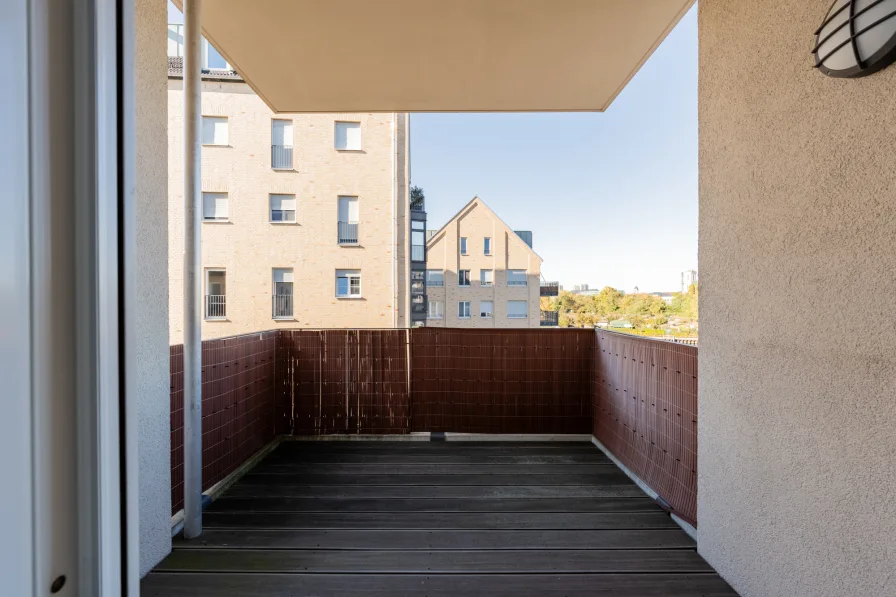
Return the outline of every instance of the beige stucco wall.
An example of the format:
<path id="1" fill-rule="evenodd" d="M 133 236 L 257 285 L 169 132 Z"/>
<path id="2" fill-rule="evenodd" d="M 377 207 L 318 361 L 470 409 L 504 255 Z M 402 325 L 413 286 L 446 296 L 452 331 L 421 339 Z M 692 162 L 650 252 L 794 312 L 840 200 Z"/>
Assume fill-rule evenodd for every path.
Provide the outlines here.
<path id="1" fill-rule="evenodd" d="M 444 287 L 427 287 L 427 301 L 441 301 L 444 306 L 444 318 L 426 320 L 426 327 L 503 328 L 540 327 L 540 276 L 541 258 L 487 206 L 477 197 L 467 205 L 435 235 L 427 243 L 427 270 L 443 270 Z M 507 318 L 507 304 L 509 300 L 528 300 L 527 318 Z M 527 286 L 507 286 L 506 273 L 508 269 L 527 270 Z M 481 287 L 479 274 L 482 269 L 493 269 L 494 284 L 490 287 Z M 480 318 L 480 304 L 482 300 L 493 300 L 493 318 Z M 471 318 L 458 318 L 458 301 L 471 301 Z M 458 270 L 470 269 L 471 287 L 458 286 Z M 484 255 L 484 237 L 492 238 L 492 256 Z M 460 255 L 459 244 L 460 237 L 467 237 L 467 255 Z"/>
<path id="2" fill-rule="evenodd" d="M 203 339 L 282 327 L 394 327 L 404 321 L 407 290 L 398 291 L 395 284 L 406 283 L 405 265 L 397 262 L 396 246 L 406 244 L 407 167 L 397 168 L 406 146 L 406 116 L 389 114 L 324 114 L 276 115 L 294 122 L 294 170 L 287 171 L 271 169 L 271 112 L 244 82 L 203 81 L 202 115 L 228 117 L 228 146 L 204 146 L 202 152 L 202 187 L 204 192 L 227 192 L 229 196 L 229 222 L 202 224 L 202 267 L 226 269 L 227 320 L 202 322 Z M 183 107 L 182 80 L 173 78 L 168 81 L 168 168 L 171 344 L 182 342 L 183 160 Z M 272 320 L 272 269 L 292 267 L 294 275 L 294 321 Z M 340 195 L 359 196 L 359 246 L 341 246 L 337 243 L 338 199 Z M 334 123 L 340 120 L 361 121 L 362 151 L 337 151 L 334 147 Z M 272 224 L 269 220 L 269 197 L 271 193 L 297 196 L 296 224 Z M 338 299 L 335 295 L 335 273 L 337 269 L 361 269 L 363 299 Z"/>
<path id="3" fill-rule="evenodd" d="M 699 551 L 745 597 L 893 596 L 896 590 L 896 352 L 892 321 L 896 286 L 896 66 L 863 80 L 835 80 L 812 69 L 813 33 L 831 3 L 827 0 L 708 0 L 699 4 L 700 58 L 700 244 L 701 301 L 699 451 Z"/>
<path id="4" fill-rule="evenodd" d="M 136 117 L 134 134 L 136 166 L 134 195 L 137 269 L 135 273 L 136 293 L 134 325 L 138 425 L 140 574 L 144 575 L 171 550 L 170 461 L 170 387 L 168 331 L 168 225 L 166 133 L 166 42 L 159 32 L 165 30 L 167 15 L 165 3 L 157 0 L 137 0 L 134 4 L 135 26 L 135 57 L 134 82 Z"/>

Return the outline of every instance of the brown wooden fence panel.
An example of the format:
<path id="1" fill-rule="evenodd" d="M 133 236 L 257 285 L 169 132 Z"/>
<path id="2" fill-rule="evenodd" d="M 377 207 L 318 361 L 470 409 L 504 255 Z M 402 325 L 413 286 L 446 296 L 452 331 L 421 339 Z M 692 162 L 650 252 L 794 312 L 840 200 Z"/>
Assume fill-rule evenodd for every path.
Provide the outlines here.
<path id="1" fill-rule="evenodd" d="M 408 432 L 409 405 L 407 359 L 407 330 L 283 330 L 279 364 L 283 379 L 280 389 L 281 395 L 290 397 L 282 403 L 293 412 L 293 433 L 297 435 L 352 434 L 399 434 Z"/>
<path id="2" fill-rule="evenodd" d="M 224 478 L 276 436 L 275 404 L 276 400 L 275 387 L 277 332 L 273 331 L 202 342 L 202 488 L 207 489 Z M 171 443 L 172 513 L 183 508 L 183 428 L 184 416 L 183 393 L 183 346 L 178 345 L 170 347 L 171 365 Z"/>
<path id="3" fill-rule="evenodd" d="M 675 513 L 692 524 L 697 522 L 697 374 L 698 351 L 696 347 L 608 332 L 598 331 L 595 374 L 594 434 L 601 443 L 670 505 Z"/>
<path id="4" fill-rule="evenodd" d="M 411 345 L 412 431 L 434 431 L 480 433 L 591 433 L 592 379 L 594 332 L 583 330 L 543 330 L 539 329 L 489 330 L 418 328 L 410 331 Z"/>

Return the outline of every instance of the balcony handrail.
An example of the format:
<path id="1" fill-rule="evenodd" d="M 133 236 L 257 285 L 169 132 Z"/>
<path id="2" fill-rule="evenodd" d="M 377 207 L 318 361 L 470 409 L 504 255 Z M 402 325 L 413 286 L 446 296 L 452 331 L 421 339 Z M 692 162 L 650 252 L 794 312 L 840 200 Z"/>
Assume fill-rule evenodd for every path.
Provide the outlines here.
<path id="1" fill-rule="evenodd" d="M 226 295 L 205 295 L 205 319 L 211 319 L 222 318 L 226 317 Z"/>
<path id="2" fill-rule="evenodd" d="M 340 220 L 337 227 L 338 237 L 338 244 L 358 244 L 359 240 L 359 222 L 355 221 L 344 221 Z"/>
<path id="3" fill-rule="evenodd" d="M 293 317 L 294 313 L 293 308 L 293 294 L 278 294 L 272 296 L 272 316 L 274 319 L 283 318 L 288 318 Z"/>
<path id="4" fill-rule="evenodd" d="M 281 169 L 286 170 L 293 169 L 293 146 L 289 145 L 276 145 L 272 144 L 271 149 L 271 165 L 272 169 Z"/>

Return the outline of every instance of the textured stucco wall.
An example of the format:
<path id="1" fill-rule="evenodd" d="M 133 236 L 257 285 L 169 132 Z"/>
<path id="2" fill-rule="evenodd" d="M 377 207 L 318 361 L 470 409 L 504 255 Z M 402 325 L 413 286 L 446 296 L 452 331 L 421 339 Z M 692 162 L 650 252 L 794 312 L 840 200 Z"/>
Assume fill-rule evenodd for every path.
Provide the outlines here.
<path id="1" fill-rule="evenodd" d="M 542 261 L 481 199 L 475 198 L 435 236 L 427 244 L 427 268 L 431 270 L 443 270 L 444 287 L 427 287 L 427 301 L 442 301 L 444 308 L 444 317 L 440 319 L 427 319 L 426 326 L 431 327 L 485 328 L 517 328 L 540 327 L 540 269 Z M 528 300 L 528 318 L 507 318 L 508 300 Z M 527 270 L 527 286 L 507 286 L 507 269 Z M 480 302 L 484 300 L 493 300 L 493 317 L 480 318 Z M 481 269 L 492 269 L 494 285 L 484 288 L 480 283 Z M 468 300 L 471 304 L 471 318 L 458 318 L 458 302 Z M 461 268 L 470 270 L 471 287 L 458 286 L 458 272 Z M 467 254 L 461 255 L 459 249 L 460 237 L 467 237 Z M 484 237 L 491 237 L 491 255 L 484 255 Z"/>
<path id="2" fill-rule="evenodd" d="M 835 80 L 812 69 L 813 33 L 831 3 L 827 0 L 707 0 L 699 4 L 700 56 L 700 242 L 701 310 L 699 446 L 699 551 L 745 597 L 893 596 L 896 588 L 896 343 L 891 315 L 896 290 L 896 66 L 863 80 Z"/>
<path id="3" fill-rule="evenodd" d="M 397 319 L 403 321 L 408 292 L 395 292 L 392 284 L 407 283 L 405 248 L 399 255 L 405 262 L 396 264 L 396 244 L 406 242 L 407 167 L 397 169 L 404 179 L 393 186 L 395 162 L 405 159 L 406 116 L 389 114 L 279 114 L 276 118 L 294 122 L 294 170 L 271 169 L 271 122 L 275 115 L 245 83 L 204 81 L 202 88 L 202 114 L 228 117 L 228 145 L 202 147 L 202 191 L 228 193 L 229 221 L 202 223 L 202 268 L 225 268 L 227 320 L 203 320 L 201 337 L 208 339 L 276 328 L 394 327 Z M 167 86 L 169 250 L 171 345 L 182 342 L 183 318 L 183 80 L 171 78 Z M 294 276 L 294 321 L 272 319 L 272 268 L 292 268 Z M 340 246 L 337 241 L 338 196 L 358 196 L 359 212 L 359 246 Z M 335 121 L 360 121 L 362 151 L 339 151 L 334 148 Z M 363 299 L 344 299 L 335 297 L 336 269 L 361 269 Z M 270 223 L 269 194 L 295 194 L 297 206 L 295 224 Z M 393 125 L 402 138 L 393 157 Z"/>
<path id="4" fill-rule="evenodd" d="M 167 19 L 166 4 L 157 0 L 135 0 L 135 85 L 136 119 L 135 128 L 136 162 L 135 176 L 136 228 L 136 350 L 139 434 L 138 438 L 140 563 L 141 575 L 145 574 L 170 551 L 170 431 L 168 301 L 167 107 L 166 102 L 167 77 L 166 40 L 160 33 L 165 30 Z"/>

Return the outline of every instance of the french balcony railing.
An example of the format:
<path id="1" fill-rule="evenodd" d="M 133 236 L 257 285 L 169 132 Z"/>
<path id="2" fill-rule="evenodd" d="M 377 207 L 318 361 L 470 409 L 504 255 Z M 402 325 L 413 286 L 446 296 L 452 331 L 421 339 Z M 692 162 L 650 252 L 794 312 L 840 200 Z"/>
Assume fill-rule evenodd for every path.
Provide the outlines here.
<path id="1" fill-rule="evenodd" d="M 425 245 L 411 245 L 411 261 L 425 262 Z"/>
<path id="2" fill-rule="evenodd" d="M 338 244 L 343 245 L 354 245 L 358 244 L 359 240 L 358 232 L 359 224 L 358 222 L 344 221 L 338 221 Z"/>
<path id="3" fill-rule="evenodd" d="M 205 300 L 205 319 L 222 319 L 226 317 L 226 299 L 225 295 L 206 295 Z"/>
<path id="4" fill-rule="evenodd" d="M 540 296 L 545 297 L 554 297 L 559 295 L 559 282 L 542 282 L 540 289 Z"/>
<path id="5" fill-rule="evenodd" d="M 293 147 L 284 145 L 272 145 L 271 152 L 271 157 L 272 169 L 279 170 L 288 170 L 293 169 Z"/>
<path id="6" fill-rule="evenodd" d="M 274 295 L 272 298 L 272 315 L 274 319 L 290 318 L 293 317 L 293 295 L 287 295 Z"/>
<path id="7" fill-rule="evenodd" d="M 555 311 L 540 311 L 540 325 L 543 327 L 557 327 L 559 324 L 559 313 Z"/>

